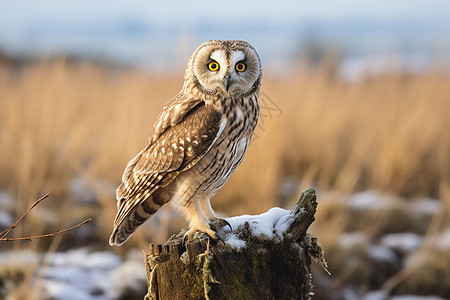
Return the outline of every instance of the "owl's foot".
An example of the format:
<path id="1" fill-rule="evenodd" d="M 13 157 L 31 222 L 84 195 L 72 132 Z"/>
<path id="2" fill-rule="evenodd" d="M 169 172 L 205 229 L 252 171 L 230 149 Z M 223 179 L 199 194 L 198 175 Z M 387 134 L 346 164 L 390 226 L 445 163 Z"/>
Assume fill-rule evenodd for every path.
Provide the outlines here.
<path id="1" fill-rule="evenodd" d="M 210 222 L 209 224 L 210 226 L 216 233 L 220 231 L 223 227 L 228 226 L 230 229 L 231 232 L 233 230 L 231 225 L 226 219 L 220 218 L 216 218 L 215 220 Z"/>
<path id="2" fill-rule="evenodd" d="M 217 236 L 215 231 L 211 229 L 207 222 L 204 224 L 195 224 L 198 226 L 192 226 L 185 234 L 185 236 L 187 236 L 189 240 L 193 239 L 196 232 L 202 232 L 206 234 L 211 238 L 213 239 L 217 239 Z"/>
<path id="3" fill-rule="evenodd" d="M 209 227 L 207 224 L 201 224 L 204 226 L 192 226 L 185 234 L 183 238 L 182 245 L 183 249 L 186 249 L 186 245 L 190 240 L 195 239 L 198 233 L 202 233 L 207 235 L 212 241 L 220 241 L 224 243 L 225 243 L 223 239 L 218 233 L 219 230 L 223 227 L 227 225 L 231 228 L 231 226 L 228 221 L 227 221 L 223 219 L 219 219 L 217 220 L 209 223 Z M 210 228 L 212 227 L 213 229 Z"/>
<path id="4" fill-rule="evenodd" d="M 219 235 L 216 232 L 216 238 L 212 238 L 212 237 L 202 232 L 196 232 L 193 238 L 189 238 L 188 235 L 184 235 L 183 239 L 181 244 L 182 246 L 183 251 L 187 251 L 186 244 L 193 239 L 195 239 L 199 234 L 205 236 L 205 235 L 211 240 L 209 241 L 213 241 L 214 244 L 218 242 L 216 241 L 220 241 L 225 244 L 225 242 L 223 238 Z"/>

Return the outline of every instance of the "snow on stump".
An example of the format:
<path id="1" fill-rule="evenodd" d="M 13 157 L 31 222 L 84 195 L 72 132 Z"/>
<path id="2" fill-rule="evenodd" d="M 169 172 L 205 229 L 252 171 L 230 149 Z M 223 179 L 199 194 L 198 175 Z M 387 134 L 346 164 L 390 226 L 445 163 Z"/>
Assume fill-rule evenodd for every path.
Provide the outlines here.
<path id="1" fill-rule="evenodd" d="M 303 192 L 297 204 L 291 211 L 279 208 L 272 208 L 268 212 L 253 216 L 245 215 L 226 219 L 233 228 L 232 232 L 228 226 L 215 228 L 225 243 L 212 241 L 202 233 L 186 244 L 186 250 L 181 245 L 186 228 L 162 245 L 151 244 L 149 254 L 146 255 L 146 262 L 148 289 L 147 300 L 184 299 L 310 299 L 313 294 L 312 277 L 310 271 L 311 257 L 326 269 L 322 248 L 315 238 L 305 232 L 314 220 L 317 204 L 314 190 L 310 189 Z"/>

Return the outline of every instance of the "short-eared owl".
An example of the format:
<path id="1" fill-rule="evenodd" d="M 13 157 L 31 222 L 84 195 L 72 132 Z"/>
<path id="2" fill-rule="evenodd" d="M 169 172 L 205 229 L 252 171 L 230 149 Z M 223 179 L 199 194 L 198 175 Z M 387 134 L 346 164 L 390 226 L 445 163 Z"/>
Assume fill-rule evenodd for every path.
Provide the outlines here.
<path id="1" fill-rule="evenodd" d="M 209 40 L 197 48 L 188 62 L 182 89 L 163 109 L 154 125 L 148 142 L 142 151 L 128 163 L 122 178 L 122 182 L 116 192 L 118 210 L 109 244 L 114 245 L 122 245 L 137 228 L 154 214 L 162 205 L 169 203 L 183 211 L 190 223 L 190 228 L 186 234 L 189 239 L 198 231 L 206 233 L 213 239 L 217 238 L 215 232 L 210 228 L 209 221 L 217 219 L 209 201 L 226 182 L 241 162 L 248 146 L 258 120 L 259 110 L 258 97 L 262 73 L 260 59 L 255 49 L 245 41 Z"/>

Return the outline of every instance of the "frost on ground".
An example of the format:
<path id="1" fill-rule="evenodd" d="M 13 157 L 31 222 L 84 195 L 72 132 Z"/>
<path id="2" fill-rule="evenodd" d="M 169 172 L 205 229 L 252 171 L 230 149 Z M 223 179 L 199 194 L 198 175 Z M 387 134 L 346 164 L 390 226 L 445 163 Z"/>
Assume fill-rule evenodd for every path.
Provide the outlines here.
<path id="1" fill-rule="evenodd" d="M 25 272 L 28 266 L 41 264 L 34 275 L 34 285 L 40 288 L 40 299 L 68 300 L 91 299 L 101 300 L 122 298 L 126 296 L 141 298 L 145 295 L 146 287 L 146 274 L 142 252 L 136 251 L 130 252 L 125 260 L 113 253 L 108 251 L 93 252 L 88 247 L 63 252 L 59 252 L 40 255 L 32 251 L 13 251 L 0 254 L 0 264 L 2 269 L 13 266 L 17 269 L 22 268 Z"/>
<path id="2" fill-rule="evenodd" d="M 11 225 L 13 221 L 13 219 L 10 213 L 11 212 L 13 211 L 15 207 L 15 203 L 12 197 L 8 192 L 4 191 L 0 191 L 0 227 L 1 231 L 2 231 Z"/>
<path id="3" fill-rule="evenodd" d="M 380 242 L 381 246 L 387 247 L 403 254 L 408 254 L 418 249 L 422 243 L 423 237 L 417 234 L 413 233 L 391 233 L 393 234 L 388 234 L 383 237 Z"/>
<path id="4" fill-rule="evenodd" d="M 445 300 L 447 299 L 435 296 L 425 296 L 407 295 L 403 295 L 399 296 L 395 296 L 390 298 L 390 300 Z"/>
<path id="5" fill-rule="evenodd" d="M 115 299 L 125 295 L 131 295 L 131 290 L 144 295 L 146 284 L 146 273 L 144 265 L 142 262 L 143 253 L 133 252 L 129 254 L 127 259 L 124 261 L 117 255 L 107 251 L 97 252 L 92 252 L 87 248 L 82 248 L 65 252 L 55 253 L 53 257 L 48 257 L 47 262 L 51 264 L 48 270 L 42 269 L 41 274 L 44 278 L 43 290 L 53 299 Z"/>
<path id="6" fill-rule="evenodd" d="M 446 299 L 440 297 L 434 296 L 426 296 L 408 295 L 404 295 L 398 296 L 388 297 L 388 293 L 386 291 L 380 290 L 382 291 L 373 291 L 366 294 L 362 299 L 363 300 L 388 300 L 386 299 L 393 300 L 444 300 Z"/>
<path id="7" fill-rule="evenodd" d="M 435 236 L 425 236 L 431 220 L 445 209 L 442 202 L 436 199 L 404 199 L 374 191 L 367 191 L 349 195 L 323 192 L 319 192 L 318 211 L 322 212 L 328 208 L 331 214 L 342 212 L 344 207 L 346 215 L 341 235 L 335 238 L 336 242 L 324 240 L 321 235 L 327 231 L 335 229 L 316 227 L 324 220 L 319 217 L 315 224 L 314 232 L 325 245 L 326 257 L 330 264 L 331 278 L 321 270 L 313 275 L 316 295 L 325 294 L 321 299 L 365 299 L 369 300 L 386 299 L 425 299 L 430 300 L 445 299 L 434 296 L 411 296 L 414 292 L 423 293 L 430 291 L 429 295 L 433 295 L 440 290 L 450 293 L 450 287 L 447 282 L 450 277 L 450 229 L 444 229 Z M 146 291 L 146 276 L 143 255 L 140 250 L 131 251 L 125 259 L 109 251 L 93 251 L 87 247 L 64 252 L 58 252 L 52 255 L 42 255 L 29 250 L 0 251 L 0 277 L 4 282 L 0 289 L 0 298 L 3 289 L 11 286 L 8 282 L 8 272 L 13 269 L 19 274 L 27 272 L 30 265 L 40 267 L 34 276 L 33 287 L 40 287 L 42 299 L 126 299 L 126 295 L 133 295 L 142 299 Z M 245 215 L 226 219 L 233 228 L 232 233 L 227 226 L 222 228 L 226 244 L 240 251 L 247 243 L 239 234 L 239 228 L 248 228 L 254 236 L 279 242 L 283 241 L 287 229 L 292 223 L 289 210 L 273 208 L 267 212 L 260 215 Z M 0 191 L 0 226 L 7 227 L 12 223 L 15 202 L 9 193 Z M 381 289 L 384 283 L 406 268 L 410 275 L 396 291 L 388 295 Z M 84 236 L 94 236 L 95 227 L 84 226 L 70 234 L 78 238 Z M 36 208 L 35 214 L 47 220 L 54 220 L 54 217 L 43 208 Z M 84 180 L 73 181 L 74 194 L 84 184 Z M 88 192 L 82 196 L 83 202 L 89 202 L 91 196 Z M 331 289 L 334 283 L 339 288 Z M 334 280 L 341 280 L 338 286 Z"/>
<path id="8" fill-rule="evenodd" d="M 225 236 L 225 243 L 231 247 L 239 250 L 246 246 L 246 242 L 240 239 L 238 234 L 236 234 L 247 222 L 252 235 L 252 236 L 263 239 L 275 240 L 277 242 L 281 242 L 287 230 L 292 223 L 294 219 L 291 214 L 291 211 L 277 207 L 275 207 L 264 213 L 259 215 L 243 215 L 227 219 L 234 231 Z M 223 230 L 227 230 L 226 225 Z"/>
<path id="9" fill-rule="evenodd" d="M 331 272 L 335 277 L 328 281 L 320 272 L 314 272 L 313 277 L 316 284 L 316 293 L 320 298 L 381 300 L 394 299 L 443 299 L 450 294 L 450 286 L 447 281 L 450 276 L 450 229 L 444 227 L 434 235 L 426 235 L 434 218 L 444 212 L 443 202 L 436 199 L 425 198 L 421 199 L 406 199 L 396 196 L 383 194 L 377 191 L 366 191 L 348 195 L 340 193 L 326 192 L 319 193 L 319 211 L 324 215 L 332 215 L 336 212 L 346 215 L 340 220 L 340 234 L 333 239 L 323 242 Z M 388 282 L 396 282 L 400 274 L 409 274 L 390 290 L 383 290 Z M 315 224 L 320 229 L 314 232 L 321 238 L 321 232 L 326 232 L 327 227 L 320 223 L 325 221 L 319 217 Z M 329 289 L 334 284 L 340 285 L 339 289 Z M 430 296 L 411 296 L 421 294 Z"/>
<path id="10" fill-rule="evenodd" d="M 14 222 L 10 214 L 4 211 L 1 211 L 0 209 L 0 228 L 3 230 L 1 230 L 2 232 L 5 227 L 5 229 L 7 228 Z"/>

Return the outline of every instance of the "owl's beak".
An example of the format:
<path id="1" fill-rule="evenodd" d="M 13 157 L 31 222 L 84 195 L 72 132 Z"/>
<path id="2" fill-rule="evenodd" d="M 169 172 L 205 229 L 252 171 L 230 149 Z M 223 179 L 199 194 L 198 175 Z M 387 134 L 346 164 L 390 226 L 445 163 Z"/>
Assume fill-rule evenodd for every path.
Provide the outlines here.
<path id="1" fill-rule="evenodd" d="M 232 85 L 233 81 L 234 80 L 230 77 L 232 76 L 227 76 L 225 79 L 225 88 L 228 93 L 229 86 L 230 87 Z"/>

